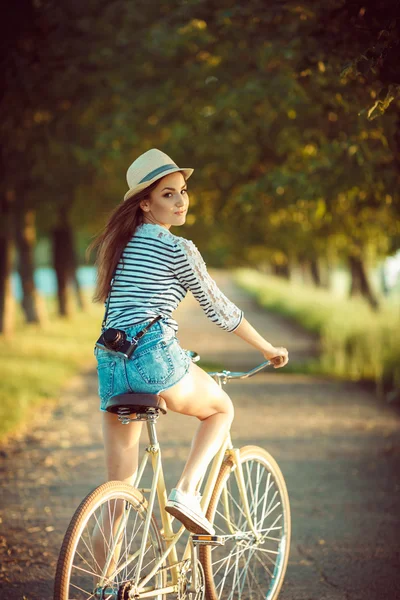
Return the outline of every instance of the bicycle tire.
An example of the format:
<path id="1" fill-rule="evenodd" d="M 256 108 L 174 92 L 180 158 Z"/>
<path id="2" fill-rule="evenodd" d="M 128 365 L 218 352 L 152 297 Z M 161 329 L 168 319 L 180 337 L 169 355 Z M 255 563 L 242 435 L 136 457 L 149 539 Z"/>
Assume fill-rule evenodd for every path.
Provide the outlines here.
<path id="1" fill-rule="evenodd" d="M 93 544 L 93 533 L 96 526 L 105 553 L 111 553 L 110 544 L 118 545 L 116 540 L 112 539 L 115 532 L 110 534 L 108 541 L 105 535 L 107 521 L 111 522 L 110 529 L 117 528 L 121 518 L 116 517 L 117 506 L 121 507 L 126 524 L 118 538 L 121 542 L 121 549 L 112 551 L 116 556 L 114 574 L 126 559 L 139 549 L 142 538 L 140 532 L 147 514 L 147 501 L 141 493 L 130 485 L 117 481 L 112 481 L 101 485 L 87 495 L 76 510 L 67 530 L 61 547 L 57 565 L 54 588 L 54 600 L 62 600 L 96 598 L 94 581 L 100 577 L 99 553 L 96 560 Z M 134 564 L 132 563 L 113 577 L 111 573 L 103 589 L 111 590 L 100 597 L 115 598 L 118 589 L 118 598 L 124 598 L 130 581 L 134 580 L 135 570 Z M 148 540 L 149 544 L 140 574 L 146 574 L 162 555 L 162 540 L 153 514 L 150 523 Z M 165 570 L 157 573 L 149 583 L 162 588 L 165 584 Z M 124 501 L 120 505 L 117 501 Z"/>
<path id="2" fill-rule="evenodd" d="M 280 591 L 286 571 L 290 547 L 291 523 L 289 499 L 285 482 L 279 466 L 270 454 L 263 449 L 256 446 L 247 446 L 240 449 L 240 459 L 242 466 L 252 519 L 259 537 L 258 541 L 248 525 L 235 475 L 235 464 L 232 456 L 228 456 L 221 467 L 206 514 L 209 521 L 213 523 L 217 535 L 224 536 L 225 546 L 201 546 L 199 556 L 204 568 L 207 600 L 237 600 L 241 598 L 256 600 L 276 600 Z"/>

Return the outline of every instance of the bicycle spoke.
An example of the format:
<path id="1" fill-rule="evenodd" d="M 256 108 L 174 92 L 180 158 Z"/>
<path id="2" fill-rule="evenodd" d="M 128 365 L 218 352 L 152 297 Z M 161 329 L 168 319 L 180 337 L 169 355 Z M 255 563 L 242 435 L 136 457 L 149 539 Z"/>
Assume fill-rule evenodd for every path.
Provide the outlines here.
<path id="1" fill-rule="evenodd" d="M 142 542 L 144 524 L 146 517 L 146 505 L 141 494 L 126 484 L 117 482 L 110 482 L 95 489 L 76 511 L 76 525 L 68 530 L 63 543 L 65 550 L 61 553 L 56 575 L 57 599 L 90 600 L 102 594 L 103 600 L 115 598 L 121 585 L 137 578 L 137 563 Z M 144 558 L 139 577 L 145 577 L 152 569 L 161 556 L 161 542 L 154 520 L 152 518 L 144 552 Z M 150 586 L 161 588 L 165 581 L 165 572 L 159 571 L 149 581 Z"/>
<path id="2" fill-rule="evenodd" d="M 246 466 L 248 473 L 248 485 L 246 491 L 250 491 L 251 498 L 249 498 L 249 494 L 247 493 L 248 500 L 250 511 L 252 513 L 256 504 L 256 494 L 253 486 L 253 482 L 251 474 L 253 467 L 254 463 L 252 461 L 250 471 L 246 462 Z M 258 462 L 255 475 L 256 479 L 256 483 L 258 484 L 259 474 L 259 470 L 260 466 Z M 256 489 L 257 491 L 257 486 Z"/>
<path id="3" fill-rule="evenodd" d="M 281 519 L 282 519 L 282 514 L 280 514 L 275 520 L 271 526 L 271 527 L 266 529 L 267 532 L 269 533 L 271 530 L 282 529 L 282 527 L 274 527 L 275 523 Z M 264 539 L 264 536 L 262 536 L 262 539 Z"/>
<path id="4" fill-rule="evenodd" d="M 269 472 L 267 476 L 266 486 L 263 498 L 263 502 L 262 506 L 260 519 L 257 524 L 257 526 L 258 530 L 261 526 L 264 518 L 266 507 L 268 500 L 269 493 L 274 484 L 273 480 L 271 483 L 271 475 Z"/>
<path id="5" fill-rule="evenodd" d="M 234 497 L 233 492 L 232 492 L 228 490 L 228 495 L 233 504 L 236 506 L 239 512 L 245 520 L 247 520 L 246 515 L 244 510 L 239 504 L 240 499 L 239 498 L 239 490 L 237 489 L 238 502 Z"/>
<path id="6" fill-rule="evenodd" d="M 238 582 L 239 584 L 239 596 L 240 598 L 243 591 L 244 586 L 246 577 L 247 577 L 247 568 L 246 568 L 250 560 L 250 552 L 249 555 L 247 559 L 247 562 L 245 566 L 242 570 L 241 576 L 242 578 L 242 584 L 240 587 L 240 582 Z M 251 598 L 251 593 L 250 596 Z"/>
<path id="7" fill-rule="evenodd" d="M 108 543 L 106 539 L 106 537 L 102 528 L 102 527 L 99 522 L 96 514 L 93 515 L 96 522 L 96 524 L 98 528 L 102 535 L 103 539 L 103 543 L 106 543 L 108 546 Z"/>
<path id="8" fill-rule="evenodd" d="M 94 561 L 95 563 L 95 568 L 96 566 L 100 573 L 101 571 L 100 567 L 95 557 L 91 542 L 91 538 L 89 536 L 90 548 L 89 547 L 84 538 L 85 537 L 82 537 L 82 541 L 84 544 L 90 556 Z M 80 557 L 81 556 L 82 560 L 85 560 L 85 562 L 87 562 L 88 566 L 90 566 L 89 563 L 79 554 L 78 550 L 77 549 L 77 553 Z"/>
<path id="9" fill-rule="evenodd" d="M 269 557 L 269 554 L 278 555 L 279 555 L 279 551 L 272 550 L 263 548 L 257 547 L 257 551 L 259 552 L 263 552 L 264 553 Z M 273 564 L 275 564 L 274 562 Z"/>
<path id="10" fill-rule="evenodd" d="M 242 593 L 244 586 L 246 578 L 250 587 L 250 593 L 251 591 L 251 584 L 248 577 L 248 573 L 251 559 L 253 554 L 252 550 L 250 549 L 248 553 L 247 561 L 245 566 L 243 567 L 242 572 L 242 581 L 243 579 L 242 585 L 240 589 L 240 593 Z M 251 592 L 250 594 L 250 598 L 252 596 Z"/>
<path id="11" fill-rule="evenodd" d="M 281 541 L 280 538 L 276 538 L 271 536 L 266 535 L 268 536 L 262 536 L 262 540 L 265 541 L 263 540 L 268 540 L 276 542 L 280 542 Z"/>
<path id="12" fill-rule="evenodd" d="M 95 576 L 98 574 L 96 573 L 83 568 L 76 565 L 72 565 L 72 568 L 78 571 L 89 574 L 93 576 Z"/>
<path id="13" fill-rule="evenodd" d="M 225 466 L 226 478 L 220 480 L 218 495 L 214 498 L 212 521 L 217 534 L 224 538 L 225 545 L 203 550 L 204 560 L 209 561 L 207 569 L 212 575 L 209 591 L 210 600 L 263 600 L 267 597 L 271 600 L 275 600 L 286 568 L 287 554 L 285 545 L 285 559 L 281 560 L 281 546 L 286 530 L 286 518 L 290 516 L 288 505 L 283 503 L 280 485 L 264 458 L 265 451 L 260 450 L 260 458 L 250 458 L 243 461 L 244 491 L 246 493 L 250 516 L 255 532 L 251 529 L 244 507 L 244 503 L 234 469 Z"/>
<path id="14" fill-rule="evenodd" d="M 229 558 L 229 562 L 227 563 L 225 571 L 223 576 L 219 584 L 221 588 L 221 594 L 223 589 L 223 588 L 228 575 L 235 566 L 235 562 L 229 569 L 230 562 L 232 557 L 235 556 L 235 561 L 237 560 L 236 556 L 237 557 L 241 556 L 244 553 L 245 549 L 241 549 L 241 550 L 235 553 L 230 553 Z"/>
<path id="15" fill-rule="evenodd" d="M 260 521 L 258 522 L 262 522 L 263 516 L 265 513 L 265 508 L 268 495 L 270 491 L 274 485 L 274 481 L 269 484 L 268 479 L 265 486 L 264 492 L 261 497 L 257 504 L 255 512 L 257 512 L 261 503 L 263 504 L 263 506 L 261 510 L 261 514 Z M 257 529 L 259 526 L 259 524 L 257 524 Z"/>
<path id="16" fill-rule="evenodd" d="M 123 539 L 122 546 L 126 548 L 123 553 L 120 553 L 119 559 L 116 566 L 118 569 L 118 565 L 122 562 L 126 563 L 128 555 L 127 556 L 128 548 L 127 541 L 128 539 L 126 527 L 122 531 Z M 131 510 L 130 504 L 127 510 L 126 506 L 122 518 L 126 524 L 128 523 Z M 126 567 L 124 568 L 125 572 L 122 577 L 122 581 L 127 581 L 127 576 Z"/>
<path id="17" fill-rule="evenodd" d="M 235 582 L 237 578 L 238 574 L 238 556 L 237 554 L 236 559 L 234 564 L 233 583 L 231 593 L 229 596 L 228 600 L 232 600 L 235 588 Z M 239 598 L 240 600 L 240 596 L 239 594 Z"/>
<path id="18" fill-rule="evenodd" d="M 90 598 L 94 598 L 94 594 L 93 592 L 89 594 L 87 591 L 74 584 L 71 584 L 72 587 L 82 592 L 87 595 L 87 600 L 90 600 Z"/>
<path id="19" fill-rule="evenodd" d="M 267 528 L 261 529 L 259 529 L 258 532 L 261 533 L 265 531 L 269 532 L 273 530 L 281 530 L 282 528 L 282 526 L 272 527 L 272 526 Z M 281 518 L 281 515 L 278 517 Z"/>
<path id="20" fill-rule="evenodd" d="M 134 521 L 132 525 L 132 530 L 128 544 L 127 542 L 126 527 L 124 531 L 125 541 L 125 551 L 123 556 L 121 556 L 116 567 L 115 571 L 121 572 L 121 562 L 124 566 L 125 570 L 127 569 L 128 565 L 129 558 L 131 554 L 130 550 L 133 542 L 140 530 L 143 526 L 143 522 L 136 512 Z M 130 574 L 126 570 L 124 578 L 123 579 L 124 582 L 130 580 Z M 128 518 L 132 507 L 130 505 L 129 509 L 129 513 L 127 516 Z M 139 519 L 139 525 L 136 524 Z"/>
<path id="21" fill-rule="evenodd" d="M 257 520 L 256 518 L 258 506 L 258 500 L 261 482 L 264 472 L 263 470 L 260 475 L 261 466 L 260 463 L 257 463 L 257 476 L 256 487 L 254 497 L 255 495 L 254 510 L 254 526 L 257 527 Z"/>
<path id="22" fill-rule="evenodd" d="M 248 571 L 248 572 L 259 591 L 260 593 L 260 597 L 264 598 L 264 592 L 259 583 L 258 579 L 255 575 L 252 568 L 251 568 L 249 564 Z"/>
<path id="23" fill-rule="evenodd" d="M 263 562 L 257 552 L 255 552 L 255 557 L 263 567 L 266 570 L 270 573 L 271 577 L 274 575 L 269 571 L 269 567 Z M 267 554 L 267 557 L 271 562 L 274 567 L 276 563 L 277 562 L 272 561 L 272 560 Z"/>
<path id="24" fill-rule="evenodd" d="M 244 553 L 242 552 L 245 551 L 241 548 L 237 549 L 236 546 L 234 546 L 227 557 L 224 557 L 212 563 L 214 567 L 218 564 L 220 564 L 219 568 L 214 572 L 215 576 L 221 568 L 225 562 L 225 561 L 238 554 Z"/>

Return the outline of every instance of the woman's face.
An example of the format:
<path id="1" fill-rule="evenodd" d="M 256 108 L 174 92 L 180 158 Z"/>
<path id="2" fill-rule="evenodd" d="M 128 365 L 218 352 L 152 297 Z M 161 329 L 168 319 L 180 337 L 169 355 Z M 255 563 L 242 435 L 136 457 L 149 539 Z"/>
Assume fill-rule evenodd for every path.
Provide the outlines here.
<path id="1" fill-rule="evenodd" d="M 181 172 L 176 172 L 163 177 L 158 183 L 157 187 L 152 190 L 149 199 L 145 199 L 140 202 L 140 205 L 144 214 L 144 222 L 156 224 L 160 225 L 168 229 L 172 226 L 177 226 L 185 224 L 187 210 L 189 205 L 189 199 L 187 191 L 187 184 Z"/>

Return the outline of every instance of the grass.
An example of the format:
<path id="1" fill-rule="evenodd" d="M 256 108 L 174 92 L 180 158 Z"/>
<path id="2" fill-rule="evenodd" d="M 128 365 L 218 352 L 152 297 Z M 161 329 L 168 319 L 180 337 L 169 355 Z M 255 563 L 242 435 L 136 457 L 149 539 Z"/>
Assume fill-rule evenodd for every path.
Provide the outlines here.
<path id="1" fill-rule="evenodd" d="M 328 290 L 315 288 L 287 281 L 277 277 L 262 274 L 250 269 L 237 270 L 235 278 L 238 284 L 252 295 L 262 307 L 293 319 L 307 330 L 318 335 L 321 341 L 322 351 L 319 360 L 311 362 L 311 370 L 352 380 L 367 380 L 374 381 L 380 391 L 385 387 L 393 390 L 400 389 L 400 311 L 393 306 L 385 305 L 379 313 L 373 312 L 364 300 L 339 298 L 332 295 Z"/>
<path id="2" fill-rule="evenodd" d="M 44 401 L 56 401 L 61 389 L 73 375 L 96 363 L 93 354 L 94 343 L 102 320 L 103 307 L 97 304 L 93 305 L 88 297 L 86 312 L 77 312 L 69 319 L 62 319 L 56 315 L 55 301 L 52 299 L 47 302 L 48 322 L 43 326 L 23 324 L 22 316 L 18 314 L 16 332 L 9 338 L 0 337 L 0 440 L 17 429 L 20 423 L 28 420 L 31 413 Z"/>

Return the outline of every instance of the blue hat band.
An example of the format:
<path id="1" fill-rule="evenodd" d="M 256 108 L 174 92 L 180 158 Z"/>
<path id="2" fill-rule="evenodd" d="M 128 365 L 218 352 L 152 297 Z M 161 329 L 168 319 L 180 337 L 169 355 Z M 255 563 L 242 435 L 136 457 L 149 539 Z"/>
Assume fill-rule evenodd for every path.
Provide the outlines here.
<path id="1" fill-rule="evenodd" d="M 172 168 L 176 169 L 178 165 L 172 164 L 168 164 L 159 167 L 155 169 L 145 176 L 139 183 L 140 184 L 144 182 L 148 181 L 152 179 L 159 174 L 165 171 L 171 170 Z"/>

